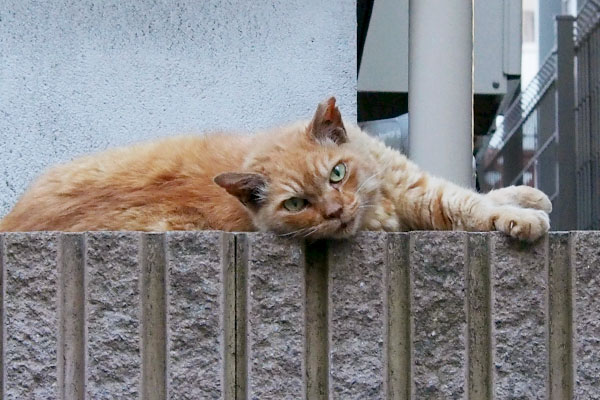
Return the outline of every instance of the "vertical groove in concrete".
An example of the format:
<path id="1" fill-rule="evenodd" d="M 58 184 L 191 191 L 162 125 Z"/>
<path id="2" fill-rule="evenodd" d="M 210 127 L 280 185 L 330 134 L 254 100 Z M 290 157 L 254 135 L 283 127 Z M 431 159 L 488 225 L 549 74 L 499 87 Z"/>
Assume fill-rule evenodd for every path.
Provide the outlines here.
<path id="1" fill-rule="evenodd" d="M 41 233 L 12 233 L 4 235 L 5 241 L 5 316 L 5 388 L 4 399 L 46 399 L 55 398 L 59 395 L 56 363 L 57 357 L 59 323 L 57 317 L 57 270 L 56 266 L 57 252 L 57 234 L 45 232 Z"/>
<path id="2" fill-rule="evenodd" d="M 386 268 L 387 238 L 385 233 L 362 232 L 351 240 L 330 242 L 328 259 L 329 271 L 329 315 L 330 367 L 329 394 L 332 399 L 352 399 L 383 398 L 385 394 L 386 362 L 385 336 L 387 320 L 386 311 Z"/>
<path id="3" fill-rule="evenodd" d="M 141 347 L 142 359 L 141 400 L 156 400 L 165 399 L 167 394 L 166 389 L 166 291 L 165 283 L 166 267 L 166 247 L 164 234 L 142 234 L 139 253 L 140 267 L 140 290 L 142 314 L 141 323 Z"/>
<path id="4" fill-rule="evenodd" d="M 575 371 L 574 384 L 574 398 L 579 399 L 595 399 L 600 398 L 599 378 L 600 374 L 600 247 L 600 232 L 573 232 L 572 235 L 574 287 L 574 333 L 575 339 L 573 344 L 574 348 Z"/>
<path id="5" fill-rule="evenodd" d="M 468 400 L 481 400 L 492 399 L 492 384 L 491 303 L 490 280 L 489 245 L 489 235 L 484 233 L 470 233 L 469 237 L 468 250 L 467 296 L 468 332 L 468 357 L 469 361 L 468 382 Z"/>
<path id="6" fill-rule="evenodd" d="M 5 349 L 5 342 L 6 338 L 5 325 L 5 283 L 6 279 L 5 268 L 6 261 L 5 260 L 4 234 L 0 234 L 0 399 L 4 399 L 5 390 L 4 386 L 5 380 L 5 356 L 6 358 Z"/>
<path id="7" fill-rule="evenodd" d="M 167 232 L 168 262 L 168 303 L 167 307 L 168 319 L 168 366 L 169 398 L 224 398 L 224 357 L 225 335 L 222 316 L 225 312 L 223 301 L 224 291 L 221 255 L 222 233 L 211 231 L 204 232 Z"/>
<path id="8" fill-rule="evenodd" d="M 86 392 L 88 397 L 96 399 L 135 398 L 139 396 L 141 381 L 142 362 L 140 352 L 140 321 L 141 317 L 139 283 L 140 275 L 138 257 L 140 234 L 128 232 L 89 232 L 86 237 L 87 330 L 88 339 L 87 378 Z"/>
<path id="9" fill-rule="evenodd" d="M 413 330 L 413 372 L 414 398 L 462 398 L 466 396 L 467 357 L 466 274 L 467 260 L 466 256 L 468 236 L 463 232 L 415 232 L 410 234 L 410 254 L 412 293 L 411 306 Z"/>
<path id="10" fill-rule="evenodd" d="M 223 378 L 223 399 L 236 399 L 236 311 L 236 239 L 234 235 L 229 233 L 222 233 L 220 246 L 221 250 L 222 276 L 223 288 L 221 301 L 223 305 L 222 321 L 224 333 Z"/>
<path id="11" fill-rule="evenodd" d="M 410 279 L 409 246 L 408 234 L 401 233 L 388 235 L 386 267 L 387 294 L 387 330 L 386 334 L 387 342 L 387 389 L 386 398 L 396 400 L 409 400 L 411 395 L 411 348 L 410 315 Z"/>
<path id="12" fill-rule="evenodd" d="M 247 367 L 248 363 L 247 356 L 247 294 L 248 240 L 246 234 L 236 234 L 235 241 L 236 250 L 235 257 L 235 356 L 235 400 L 245 400 L 247 397 Z"/>
<path id="13" fill-rule="evenodd" d="M 329 373 L 328 356 L 329 352 L 328 343 L 327 309 L 328 305 L 328 271 L 327 260 L 328 244 L 325 240 L 306 244 L 306 304 L 305 314 L 306 324 L 305 328 L 306 346 L 306 399 L 324 400 L 328 398 L 328 377 Z"/>
<path id="14" fill-rule="evenodd" d="M 498 399 L 511 398 L 532 398 L 540 399 L 547 396 L 547 321 L 546 317 L 547 307 L 546 301 L 547 273 L 547 238 L 543 238 L 533 244 L 526 243 L 511 239 L 498 233 L 491 234 L 490 259 L 492 266 L 492 295 L 494 378 L 494 394 Z"/>
<path id="15" fill-rule="evenodd" d="M 304 246 L 296 240 L 284 239 L 268 234 L 253 234 L 248 236 L 247 273 L 247 323 L 248 341 L 247 345 L 248 375 L 247 390 L 249 399 L 277 398 L 305 398 L 305 371 L 304 367 L 305 355 L 304 347 L 305 341 L 305 265 Z"/>
<path id="16" fill-rule="evenodd" d="M 549 386 L 549 400 L 571 400 L 573 396 L 572 371 L 573 367 L 572 348 L 572 296 L 571 289 L 572 285 L 571 268 L 571 253 L 570 238 L 568 233 L 551 233 L 549 237 L 548 272 L 548 294 L 549 308 L 548 312 L 549 334 Z"/>
<path id="17" fill-rule="evenodd" d="M 84 286 L 85 262 L 84 236 L 80 234 L 64 234 L 60 237 L 58 253 L 58 270 L 59 276 L 58 289 L 59 293 L 58 312 L 59 319 L 58 372 L 59 399 L 84 399 L 85 395 L 85 290 Z"/>

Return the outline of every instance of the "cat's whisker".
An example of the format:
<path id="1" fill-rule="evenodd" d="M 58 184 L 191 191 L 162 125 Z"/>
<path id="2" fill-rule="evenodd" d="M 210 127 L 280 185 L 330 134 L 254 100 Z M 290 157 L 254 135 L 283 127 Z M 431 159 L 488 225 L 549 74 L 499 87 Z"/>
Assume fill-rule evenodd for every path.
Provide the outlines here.
<path id="1" fill-rule="evenodd" d="M 389 166 L 392 161 L 391 157 L 386 164 L 378 171 L 363 181 L 363 183 L 357 188 L 356 193 L 356 194 L 360 193 L 360 190 L 369 182 L 377 176 L 384 172 L 388 166 Z"/>
<path id="2" fill-rule="evenodd" d="M 317 231 L 319 227 L 320 226 L 315 226 L 317 227 L 314 227 L 305 234 L 304 235 L 305 238 L 311 235 Z"/>
<path id="3" fill-rule="evenodd" d="M 308 230 L 312 228 L 310 227 L 305 227 L 307 228 L 302 228 L 298 230 L 281 234 L 277 235 L 281 237 L 299 235 L 303 233 L 303 232 Z"/>

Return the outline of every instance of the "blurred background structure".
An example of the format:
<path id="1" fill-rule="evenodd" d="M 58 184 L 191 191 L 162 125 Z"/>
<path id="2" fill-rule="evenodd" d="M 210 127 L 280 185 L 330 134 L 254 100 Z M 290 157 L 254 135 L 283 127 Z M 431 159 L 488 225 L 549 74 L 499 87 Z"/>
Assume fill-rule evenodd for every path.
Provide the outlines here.
<path id="1" fill-rule="evenodd" d="M 473 0 L 473 125 L 472 150 L 476 160 L 477 188 L 484 191 L 515 184 L 524 184 L 539 188 L 550 196 L 554 205 L 552 216 L 553 229 L 599 229 L 600 222 L 600 0 L 508 0 L 497 2 Z M 435 152 L 436 147 L 450 159 L 456 157 L 452 141 L 438 141 L 433 133 L 409 131 L 409 78 L 410 41 L 408 23 L 413 3 L 409 0 L 398 1 L 380 0 L 368 1 L 358 0 L 358 118 L 361 125 L 373 134 L 382 134 L 389 143 L 404 143 L 403 151 L 409 154 L 411 137 L 428 135 L 433 154 L 430 166 L 422 162 L 424 168 L 433 171 L 441 152 Z M 448 64 L 445 76 L 433 75 L 429 78 L 432 82 L 453 78 L 457 72 Z M 458 140 L 465 132 L 443 133 Z M 450 106 L 458 97 L 444 93 Z"/>

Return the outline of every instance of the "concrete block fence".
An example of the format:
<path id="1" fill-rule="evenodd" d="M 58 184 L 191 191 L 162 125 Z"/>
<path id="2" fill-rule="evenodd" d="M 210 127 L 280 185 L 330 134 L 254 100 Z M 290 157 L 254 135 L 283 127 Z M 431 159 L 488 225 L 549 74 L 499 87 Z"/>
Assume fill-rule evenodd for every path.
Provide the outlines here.
<path id="1" fill-rule="evenodd" d="M 305 243 L 264 234 L 235 234 L 216 232 L 177 232 L 158 234 L 96 232 L 83 234 L 36 233 L 0 235 L 1 297 L 0 399 L 434 399 L 599 399 L 600 391 L 600 232 L 553 233 L 533 245 L 517 242 L 495 233 L 427 232 L 390 234 L 365 232 L 348 241 Z"/>

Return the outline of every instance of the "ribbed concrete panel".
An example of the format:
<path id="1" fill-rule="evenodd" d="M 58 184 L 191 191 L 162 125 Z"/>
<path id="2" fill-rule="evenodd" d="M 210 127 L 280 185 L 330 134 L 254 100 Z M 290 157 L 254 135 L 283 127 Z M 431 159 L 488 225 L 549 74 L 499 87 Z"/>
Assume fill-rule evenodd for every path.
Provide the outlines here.
<path id="1" fill-rule="evenodd" d="M 95 232 L 87 234 L 86 270 L 87 332 L 87 397 L 95 399 L 135 398 L 139 395 L 142 371 L 140 325 L 142 316 L 139 279 L 140 273 L 138 252 L 140 243 L 140 235 L 136 233 Z"/>
<path id="2" fill-rule="evenodd" d="M 173 232 L 167 234 L 168 260 L 168 364 L 169 398 L 208 398 L 215 399 L 226 398 L 224 392 L 224 346 L 225 334 L 224 321 L 225 315 L 223 261 L 222 250 L 224 234 L 217 232 Z"/>
<path id="3" fill-rule="evenodd" d="M 0 368 L 0 394 L 2 399 L 162 399 L 166 398 L 255 399 L 447 399 L 540 399 L 559 400 L 600 398 L 600 322 L 600 232 L 553 233 L 533 244 L 520 243 L 497 233 L 436 232 L 388 233 L 365 232 L 350 240 L 307 243 L 266 234 L 237 234 L 217 232 L 171 232 L 167 233 L 95 232 L 91 233 L 54 233 L 0 234 Z"/>
<path id="4" fill-rule="evenodd" d="M 574 276 L 574 318 L 575 338 L 574 343 L 575 369 L 575 399 L 600 399 L 600 264 L 600 232 L 574 232 L 572 239 L 574 263 L 572 264 Z"/>
<path id="5" fill-rule="evenodd" d="M 57 356 L 59 323 L 57 309 L 58 300 L 56 259 L 58 246 L 57 235 L 50 233 L 37 233 L 33 234 L 8 234 L 4 236 L 5 284 L 4 311 L 5 332 L 4 345 L 4 399 L 52 399 L 58 396 Z"/>
<path id="6" fill-rule="evenodd" d="M 387 236 L 382 233 L 361 233 L 358 237 L 350 241 L 333 241 L 329 250 L 329 307 L 330 371 L 329 393 L 331 399 L 352 399 L 381 398 L 385 397 L 386 365 L 385 355 L 386 311 L 386 274 Z"/>
<path id="7" fill-rule="evenodd" d="M 548 333 L 547 316 L 547 291 L 548 283 L 547 259 L 548 243 L 546 237 L 533 244 L 528 244 L 511 239 L 499 234 L 491 234 L 491 243 L 490 256 L 492 271 L 492 312 L 494 380 L 495 387 L 494 394 L 498 399 L 516 398 L 527 399 L 543 399 L 547 394 L 548 359 L 547 338 Z"/>
<path id="8" fill-rule="evenodd" d="M 411 302 L 412 332 L 413 395 L 415 399 L 430 399 L 463 398 L 466 392 L 467 360 L 467 307 L 466 303 L 467 283 L 466 279 L 467 263 L 467 234 L 460 232 L 447 233 L 435 232 L 418 232 L 410 234 L 410 257 L 412 292 Z"/>
<path id="9" fill-rule="evenodd" d="M 245 268 L 247 275 L 246 307 L 247 341 L 247 399 L 295 399 L 304 397 L 305 389 L 304 378 L 305 310 L 305 262 L 304 245 L 297 241 L 283 239 L 267 234 L 252 234 L 237 239 L 247 242 L 246 258 L 238 261 L 238 268 Z M 238 314 L 238 318 L 245 317 Z"/>

